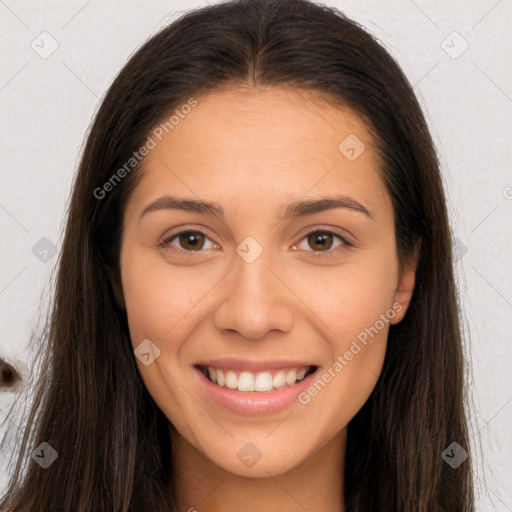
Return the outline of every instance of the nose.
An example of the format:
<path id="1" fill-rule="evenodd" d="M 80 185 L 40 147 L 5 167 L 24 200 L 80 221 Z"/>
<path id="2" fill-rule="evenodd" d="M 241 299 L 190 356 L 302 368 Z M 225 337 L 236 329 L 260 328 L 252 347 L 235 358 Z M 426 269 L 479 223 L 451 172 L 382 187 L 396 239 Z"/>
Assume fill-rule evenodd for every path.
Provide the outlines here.
<path id="1" fill-rule="evenodd" d="M 225 279 L 223 300 L 215 314 L 215 323 L 218 329 L 235 331 L 245 338 L 250 339 L 259 339 L 263 337 L 270 331 L 288 332 L 292 329 L 294 321 L 293 306 L 293 294 L 286 285 L 286 277 L 280 271 L 274 269 L 264 251 L 255 261 L 249 263 L 242 258 L 237 256 L 234 267 L 227 275 Z"/>

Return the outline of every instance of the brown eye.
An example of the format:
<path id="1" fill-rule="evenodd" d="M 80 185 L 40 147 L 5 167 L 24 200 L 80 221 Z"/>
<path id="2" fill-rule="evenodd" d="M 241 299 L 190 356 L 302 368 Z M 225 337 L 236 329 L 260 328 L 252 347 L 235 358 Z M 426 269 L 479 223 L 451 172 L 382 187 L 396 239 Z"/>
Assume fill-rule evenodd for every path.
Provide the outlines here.
<path id="1" fill-rule="evenodd" d="M 319 251 L 323 251 L 327 250 L 331 248 L 333 244 L 333 234 L 328 232 L 316 231 L 308 235 L 308 243 L 312 249 L 318 249 Z"/>
<path id="2" fill-rule="evenodd" d="M 343 251 L 353 247 L 355 245 L 342 236 L 329 230 L 320 229 L 316 229 L 303 237 L 298 245 L 294 246 L 294 250 L 300 249 L 303 251 L 311 253 L 315 257 L 327 257 L 339 255 Z"/>
<path id="3" fill-rule="evenodd" d="M 188 253 L 203 252 L 207 249 L 215 249 L 219 247 L 218 245 L 212 242 L 208 236 L 201 232 L 192 230 L 184 230 L 169 236 L 163 240 L 160 244 L 161 247 L 180 251 L 183 253 Z"/>
<path id="4" fill-rule="evenodd" d="M 205 239 L 206 238 L 202 233 L 191 231 L 186 231 L 179 234 L 178 237 L 181 247 L 187 250 L 198 250 L 203 248 Z"/>

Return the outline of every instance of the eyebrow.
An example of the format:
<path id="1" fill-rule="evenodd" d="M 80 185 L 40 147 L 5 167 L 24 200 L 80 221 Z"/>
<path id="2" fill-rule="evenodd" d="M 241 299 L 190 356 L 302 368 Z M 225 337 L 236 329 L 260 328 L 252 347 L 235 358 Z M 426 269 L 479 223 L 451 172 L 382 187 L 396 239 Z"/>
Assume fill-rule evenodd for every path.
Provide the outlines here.
<path id="1" fill-rule="evenodd" d="M 360 212 L 370 219 L 374 220 L 371 212 L 362 204 L 350 197 L 342 195 L 337 195 L 316 199 L 295 201 L 287 205 L 284 214 L 279 216 L 279 220 L 304 216 L 313 214 L 337 208 L 343 208 L 355 211 Z M 146 206 L 141 213 L 140 218 L 152 211 L 167 210 L 177 210 L 190 211 L 224 218 L 224 209 L 219 203 L 180 197 L 165 195 Z"/>

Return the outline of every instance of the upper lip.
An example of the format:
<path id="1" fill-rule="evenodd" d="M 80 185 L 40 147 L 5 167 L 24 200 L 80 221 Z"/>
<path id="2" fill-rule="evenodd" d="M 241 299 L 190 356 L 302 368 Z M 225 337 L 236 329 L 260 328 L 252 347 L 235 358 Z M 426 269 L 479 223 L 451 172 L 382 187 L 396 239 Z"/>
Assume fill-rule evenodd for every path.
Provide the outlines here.
<path id="1" fill-rule="evenodd" d="M 214 359 L 197 362 L 194 366 L 212 367 L 218 369 L 234 369 L 256 372 L 254 371 L 275 370 L 293 368 L 300 368 L 313 366 L 317 366 L 310 362 L 306 362 L 294 360 L 277 360 L 255 361 L 240 359 Z"/>

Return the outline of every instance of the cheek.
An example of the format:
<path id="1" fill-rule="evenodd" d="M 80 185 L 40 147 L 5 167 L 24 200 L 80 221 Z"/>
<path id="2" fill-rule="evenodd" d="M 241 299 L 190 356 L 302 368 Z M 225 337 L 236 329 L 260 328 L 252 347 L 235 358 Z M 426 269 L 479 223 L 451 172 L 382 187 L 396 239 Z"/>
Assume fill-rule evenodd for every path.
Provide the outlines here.
<path id="1" fill-rule="evenodd" d="M 312 415 L 328 414 L 334 425 L 347 424 L 367 400 L 375 386 L 384 361 L 390 322 L 394 317 L 393 297 L 396 286 L 397 270 L 392 244 L 388 251 L 382 250 L 378 254 L 369 252 L 345 265 L 323 269 L 324 275 L 317 274 L 314 279 L 305 275 L 301 278 L 302 290 L 307 296 L 304 300 L 313 310 L 328 330 L 322 329 L 326 334 L 330 355 L 328 364 L 321 371 L 314 383 L 306 392 L 301 403 L 310 407 Z"/>
<path id="2" fill-rule="evenodd" d="M 325 267 L 310 273 L 304 271 L 294 277 L 290 276 L 296 283 L 295 289 L 301 298 L 328 327 L 330 333 L 335 335 L 342 347 L 348 339 L 356 336 L 362 330 L 373 325 L 380 316 L 392 307 L 397 281 L 397 270 L 393 251 L 389 252 L 387 256 L 385 250 L 376 254 L 372 251 L 337 266 Z"/>
<path id="3" fill-rule="evenodd" d="M 122 282 L 128 321 L 132 342 L 135 346 L 146 338 L 154 340 L 158 338 L 157 333 L 167 324 L 166 319 L 170 319 L 166 312 L 173 311 L 177 304 L 172 304 L 172 294 L 166 293 L 166 287 L 155 279 L 153 274 L 141 266 L 133 266 L 128 270 L 122 272 Z M 167 328 L 171 327 L 170 323 Z"/>
<path id="4" fill-rule="evenodd" d="M 383 292 L 382 283 L 371 281 L 364 284 L 353 275 L 354 283 L 348 280 L 346 288 L 336 293 L 339 286 L 331 290 L 330 300 L 324 303 L 326 309 L 318 314 L 331 330 L 327 338 L 329 355 L 327 364 L 321 368 L 319 373 L 311 385 L 299 398 L 299 402 L 309 408 L 307 413 L 312 417 L 323 418 L 329 427 L 325 434 L 327 438 L 349 423 L 369 398 L 378 380 L 385 357 L 390 322 L 395 312 L 389 299 L 389 293 Z"/>
<path id="5" fill-rule="evenodd" d="M 211 286 L 208 279 L 200 280 L 192 267 L 179 269 L 173 272 L 164 262 L 153 262 L 145 258 L 134 256 L 126 257 L 122 268 L 122 284 L 131 336 L 134 344 L 145 338 L 163 340 L 170 331 L 182 331 L 194 317 L 194 308 Z"/>
<path id="6" fill-rule="evenodd" d="M 175 375 L 179 374 L 181 365 L 180 354 L 182 343 L 197 321 L 197 312 L 194 306 L 211 286 L 204 285 L 205 291 L 191 285 L 189 271 L 171 271 L 168 266 L 139 255 L 134 252 L 121 258 L 121 275 L 131 341 L 134 349 L 146 339 L 151 340 L 160 351 L 155 361 L 147 366 L 135 359 L 146 389 L 169 420 L 183 432 L 187 431 L 189 427 L 182 417 L 188 417 L 194 414 L 193 401 L 189 400 L 181 386 L 177 385 Z"/>

